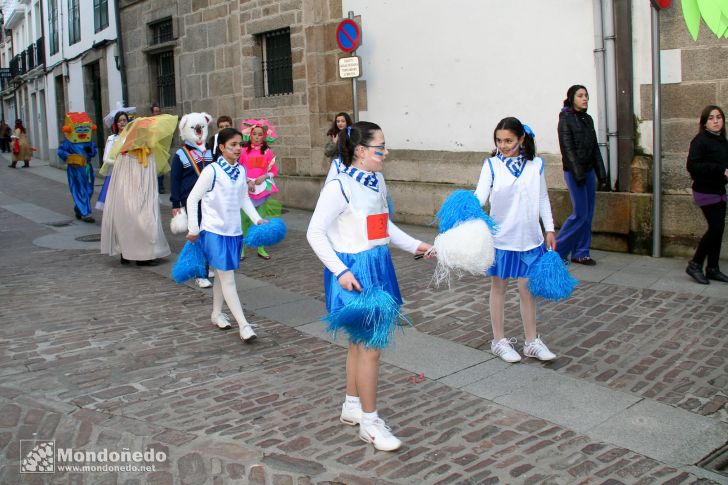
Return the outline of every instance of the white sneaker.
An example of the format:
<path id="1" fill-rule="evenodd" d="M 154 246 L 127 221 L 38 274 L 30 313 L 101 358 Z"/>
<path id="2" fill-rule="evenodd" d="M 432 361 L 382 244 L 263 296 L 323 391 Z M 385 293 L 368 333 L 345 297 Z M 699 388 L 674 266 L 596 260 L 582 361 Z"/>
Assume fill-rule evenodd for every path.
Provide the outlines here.
<path id="1" fill-rule="evenodd" d="M 513 347 L 517 340 L 515 337 L 510 339 L 502 338 L 498 342 L 494 341 L 491 342 L 491 352 L 506 362 L 511 363 L 519 362 L 522 358 Z"/>
<path id="2" fill-rule="evenodd" d="M 366 442 L 373 444 L 377 450 L 386 451 L 394 451 L 401 447 L 402 442 L 391 433 L 391 428 L 385 424 L 383 420 L 379 418 L 370 422 L 361 422 L 359 430 L 359 438 Z"/>
<path id="3" fill-rule="evenodd" d="M 542 341 L 538 335 L 535 340 L 525 345 L 523 351 L 525 356 L 535 358 L 542 361 L 549 361 L 555 359 L 556 355 L 550 351 L 546 345 Z"/>
<path id="4" fill-rule="evenodd" d="M 203 288 L 208 288 L 212 286 L 212 283 L 206 278 L 196 278 L 195 280 L 198 287 Z"/>
<path id="5" fill-rule="evenodd" d="M 222 313 L 216 315 L 212 315 L 211 319 L 212 323 L 220 329 L 224 330 L 228 330 L 232 327 L 226 314 Z"/>
<path id="6" fill-rule="evenodd" d="M 215 273 L 214 270 L 210 269 L 208 271 L 208 279 L 211 279 L 215 277 Z"/>
<path id="7" fill-rule="evenodd" d="M 340 417 L 340 421 L 345 424 L 354 426 L 360 424 L 361 420 L 362 409 L 360 404 L 350 404 L 345 402 L 342 406 L 342 411 Z"/>
<path id="8" fill-rule="evenodd" d="M 240 338 L 246 343 L 254 340 L 257 336 L 249 324 L 246 324 L 239 328 Z"/>

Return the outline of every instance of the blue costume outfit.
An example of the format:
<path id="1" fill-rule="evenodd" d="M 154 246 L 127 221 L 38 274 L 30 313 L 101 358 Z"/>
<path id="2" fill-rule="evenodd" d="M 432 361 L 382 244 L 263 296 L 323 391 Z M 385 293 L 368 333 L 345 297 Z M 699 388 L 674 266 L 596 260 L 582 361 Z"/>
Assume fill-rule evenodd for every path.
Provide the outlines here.
<path id="1" fill-rule="evenodd" d="M 67 163 L 67 174 L 70 191 L 75 205 L 74 210 L 77 217 L 88 217 L 92 214 L 91 199 L 94 189 L 94 173 L 90 161 L 96 155 L 98 151 L 94 142 L 73 143 L 67 139 L 58 147 L 57 152 L 60 159 Z"/>
<path id="2" fill-rule="evenodd" d="M 171 184 L 171 193 L 170 198 L 173 208 L 187 207 L 187 199 L 199 176 L 203 169 L 213 161 L 211 151 L 206 149 L 203 144 L 202 149 L 193 143 L 185 142 L 184 146 L 176 151 L 171 162 L 171 172 L 170 176 Z"/>

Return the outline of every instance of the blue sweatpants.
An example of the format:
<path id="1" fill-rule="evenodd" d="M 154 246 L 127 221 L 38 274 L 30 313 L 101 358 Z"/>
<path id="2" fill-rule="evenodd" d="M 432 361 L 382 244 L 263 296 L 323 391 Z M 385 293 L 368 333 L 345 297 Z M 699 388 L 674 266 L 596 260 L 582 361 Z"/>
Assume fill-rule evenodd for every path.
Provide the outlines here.
<path id="1" fill-rule="evenodd" d="M 572 259 L 588 256 L 592 237 L 592 223 L 595 206 L 596 178 L 593 168 L 585 174 L 587 180 L 582 186 L 577 185 L 572 173 L 564 170 L 564 175 L 572 203 L 573 211 L 564 223 L 557 236 L 557 245 L 556 249 L 562 258 L 566 259 L 570 254 Z"/>
<path id="2" fill-rule="evenodd" d="M 88 162 L 85 166 L 67 165 L 67 174 L 70 191 L 76 207 L 81 216 L 88 216 L 92 214 L 91 199 L 94 189 L 93 180 L 94 180 L 93 169 Z"/>

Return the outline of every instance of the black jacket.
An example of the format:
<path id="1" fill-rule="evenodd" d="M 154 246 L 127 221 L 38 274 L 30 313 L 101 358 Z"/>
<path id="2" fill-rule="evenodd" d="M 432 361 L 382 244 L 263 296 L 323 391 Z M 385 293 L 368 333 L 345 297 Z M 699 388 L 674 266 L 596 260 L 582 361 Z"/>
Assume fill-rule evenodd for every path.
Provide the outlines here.
<path id="1" fill-rule="evenodd" d="M 692 189 L 697 192 L 713 194 L 726 194 L 726 181 L 725 171 L 728 167 L 728 141 L 724 136 L 718 135 L 703 130 L 691 140 L 687 161 L 687 169 L 693 181 Z"/>
<path id="2" fill-rule="evenodd" d="M 578 184 L 583 184 L 586 180 L 585 175 L 590 169 L 594 169 L 597 177 L 601 183 L 606 182 L 606 172 L 597 139 L 593 121 L 590 115 L 585 112 L 578 112 L 570 110 L 564 110 L 559 115 L 558 131 L 559 141 L 562 158 L 563 169 L 572 173 Z"/>

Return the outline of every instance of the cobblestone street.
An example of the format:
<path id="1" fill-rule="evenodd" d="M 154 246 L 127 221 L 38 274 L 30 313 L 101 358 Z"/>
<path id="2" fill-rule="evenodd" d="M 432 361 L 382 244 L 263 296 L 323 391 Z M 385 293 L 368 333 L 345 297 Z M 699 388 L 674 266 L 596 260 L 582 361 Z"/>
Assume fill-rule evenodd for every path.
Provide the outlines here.
<path id="1" fill-rule="evenodd" d="M 539 399 L 476 390 L 482 376 L 457 384 L 459 377 L 495 366 L 503 379 L 531 374 L 570 382 L 585 395 L 592 389 L 625 399 L 625 408 L 654 409 L 665 428 L 695 419 L 707 441 L 717 440 L 701 457 L 728 441 L 728 284 L 722 295 L 701 295 L 584 280 L 568 302 L 538 304 L 539 332 L 560 358 L 548 365 L 529 359 L 511 367 L 489 360 L 442 375 L 426 375 L 423 382 L 411 379 L 420 368 L 396 365 L 385 358 L 381 366 L 379 411 L 405 446 L 396 453 L 378 452 L 358 439 L 357 430 L 338 421 L 344 391 L 345 350 L 308 329 L 323 326 L 305 315 L 322 301 L 321 266 L 305 241 L 306 213 L 290 210 L 288 239 L 272 249 L 270 262 L 248 256 L 240 268 L 246 283 L 238 287 L 247 315 L 260 337 L 250 345 L 242 344 L 235 331 L 222 332 L 210 326 L 211 291 L 172 282 L 168 266 L 147 270 L 99 254 L 91 243 L 64 250 L 53 242 L 74 231 L 99 234 L 101 213 L 93 226 L 74 221 L 68 189 L 45 167 L 5 172 L 0 182 L 0 234 L 1 254 L 0 311 L 0 484 L 247 484 L 298 485 L 328 483 L 365 484 L 443 484 L 520 483 L 579 484 L 728 483 L 728 478 L 696 466 L 696 460 L 682 461 L 671 450 L 700 447 L 687 436 L 682 443 L 654 442 L 655 454 L 615 435 L 616 411 L 590 426 L 529 411 Z M 457 359 L 450 348 L 481 355 L 489 350 L 488 279 L 468 277 L 453 283 L 450 290 L 429 287 L 433 264 L 394 250 L 394 259 L 408 314 L 422 337 L 447 344 L 439 356 L 444 363 Z M 55 440 L 56 447 L 90 450 L 164 451 L 167 458 L 152 471 L 20 473 L 20 440 Z M 516 291 L 510 291 L 506 305 L 506 333 L 523 341 Z M 666 261 L 635 257 L 630 269 L 638 274 Z M 59 228 L 41 218 L 64 213 L 71 225 Z M 184 238 L 167 234 L 174 253 L 180 250 Z M 415 234 L 432 239 L 432 228 L 411 228 Z M 386 352 L 394 358 L 406 345 L 404 340 Z M 299 315 L 273 318 L 291 306 Z M 527 382 L 521 378 L 519 390 L 529 397 Z M 280 303 L 272 297 L 284 293 L 291 298 Z M 255 295 L 272 303 L 255 305 Z M 169 210 L 162 208 L 167 232 Z"/>

